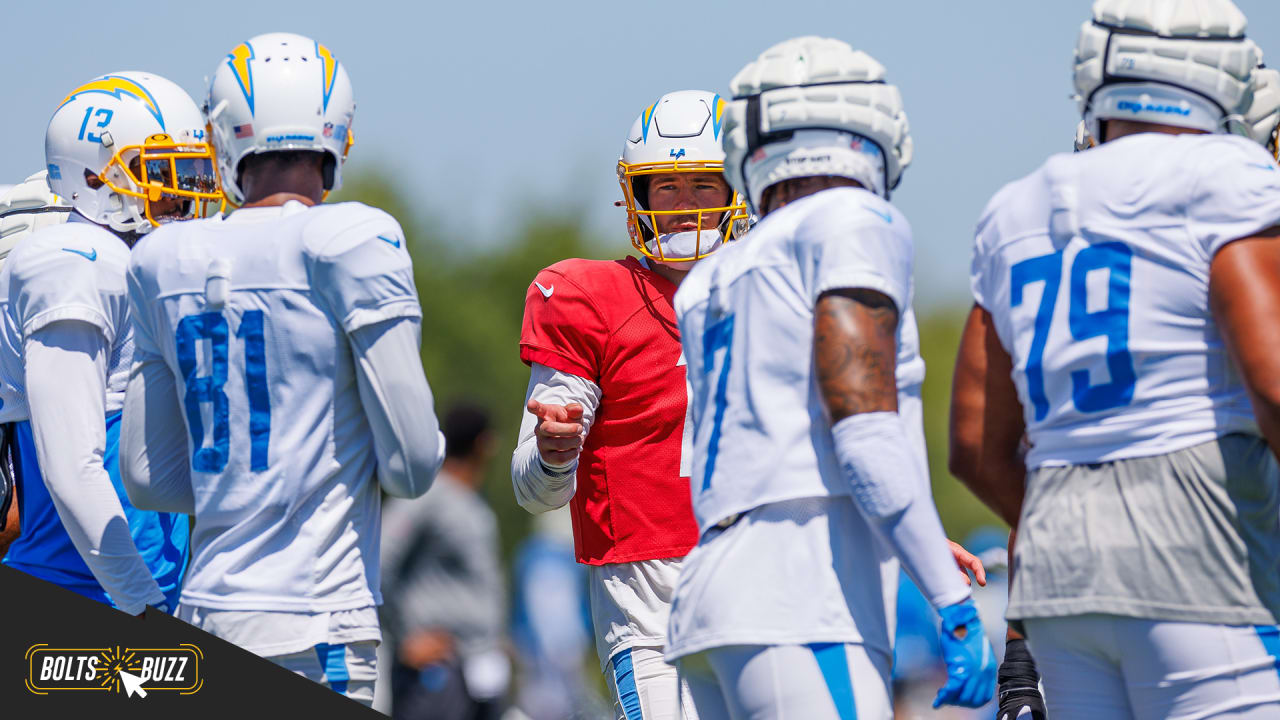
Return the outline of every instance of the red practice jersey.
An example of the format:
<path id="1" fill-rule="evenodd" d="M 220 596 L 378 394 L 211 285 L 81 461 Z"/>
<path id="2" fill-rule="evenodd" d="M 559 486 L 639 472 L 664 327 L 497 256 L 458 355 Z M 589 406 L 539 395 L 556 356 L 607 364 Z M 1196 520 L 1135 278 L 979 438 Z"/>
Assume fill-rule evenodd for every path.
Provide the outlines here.
<path id="1" fill-rule="evenodd" d="M 571 503 L 577 561 L 594 565 L 685 556 L 697 542 L 697 529 L 692 510 L 689 477 L 680 477 L 682 441 L 687 405 L 686 375 L 672 302 L 676 286 L 630 257 L 616 261 L 565 260 L 540 271 L 527 293 L 520 348 L 523 362 L 536 363 L 595 382 L 601 391 L 601 402 L 579 458 L 576 492 Z"/>

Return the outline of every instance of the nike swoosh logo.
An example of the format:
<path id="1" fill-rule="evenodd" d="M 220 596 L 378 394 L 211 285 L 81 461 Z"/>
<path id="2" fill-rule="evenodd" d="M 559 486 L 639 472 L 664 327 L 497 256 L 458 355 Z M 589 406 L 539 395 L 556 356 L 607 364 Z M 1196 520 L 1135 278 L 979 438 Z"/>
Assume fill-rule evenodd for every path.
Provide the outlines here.
<path id="1" fill-rule="evenodd" d="M 92 249 L 91 254 L 80 250 L 68 248 L 61 248 L 65 251 L 79 255 L 87 259 L 91 262 L 96 261 L 97 257 L 96 248 Z"/>
<path id="2" fill-rule="evenodd" d="M 1275 171 L 1277 166 L 1267 164 L 1257 163 L 1248 163 L 1248 166 L 1265 170 L 1270 171 Z"/>
<path id="3" fill-rule="evenodd" d="M 378 234 L 377 238 L 383 241 L 397 249 L 401 247 L 401 242 L 399 238 L 392 239 L 379 235 Z"/>
<path id="4" fill-rule="evenodd" d="M 554 291 L 554 285 L 548 288 L 543 286 L 535 280 L 534 284 L 542 294 L 544 297 L 544 299 L 549 299 L 552 295 Z"/>
<path id="5" fill-rule="evenodd" d="M 867 206 L 861 206 L 865 209 L 874 214 L 882 219 L 887 223 L 892 224 L 892 217 L 891 213 L 882 212 Z"/>

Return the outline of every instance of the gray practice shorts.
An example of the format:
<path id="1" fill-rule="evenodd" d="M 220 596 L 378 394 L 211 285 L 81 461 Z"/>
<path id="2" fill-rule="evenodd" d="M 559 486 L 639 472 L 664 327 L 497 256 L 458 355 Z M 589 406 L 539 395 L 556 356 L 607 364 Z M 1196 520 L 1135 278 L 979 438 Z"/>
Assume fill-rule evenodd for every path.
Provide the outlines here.
<path id="1" fill-rule="evenodd" d="M 1168 454 L 1086 465 L 1040 468 L 1030 472 L 1015 550 L 1014 581 L 1008 615 L 1010 619 L 1042 618 L 1097 613 L 1161 620 L 1235 625 L 1276 625 L 1280 614 L 1280 470 L 1266 443 L 1258 436 L 1235 434 Z"/>

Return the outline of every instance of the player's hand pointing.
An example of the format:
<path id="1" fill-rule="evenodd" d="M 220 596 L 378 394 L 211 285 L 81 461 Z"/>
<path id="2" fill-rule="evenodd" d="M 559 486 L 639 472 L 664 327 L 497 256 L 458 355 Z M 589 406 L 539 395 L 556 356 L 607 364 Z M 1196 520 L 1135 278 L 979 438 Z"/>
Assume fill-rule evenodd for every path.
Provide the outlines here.
<path id="1" fill-rule="evenodd" d="M 583 406 L 577 402 L 566 405 L 543 403 L 530 399 L 526 409 L 540 420 L 535 432 L 537 445 L 542 462 L 546 465 L 555 468 L 563 468 L 570 464 L 577 458 L 583 443 L 583 427 L 580 421 L 583 415 Z"/>

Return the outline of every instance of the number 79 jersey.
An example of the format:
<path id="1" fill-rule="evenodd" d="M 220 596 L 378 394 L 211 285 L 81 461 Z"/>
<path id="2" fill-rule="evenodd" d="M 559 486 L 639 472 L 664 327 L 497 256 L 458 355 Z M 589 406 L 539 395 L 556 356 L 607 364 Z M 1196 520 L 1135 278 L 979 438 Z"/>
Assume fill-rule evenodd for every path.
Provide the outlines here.
<path id="1" fill-rule="evenodd" d="M 1209 307 L 1209 268 L 1215 253 L 1229 243 L 1280 223 L 1280 170 L 1258 144 L 1237 136 L 1145 133 L 1121 138 L 1085 152 L 1052 156 L 1038 171 L 1003 188 L 990 202 L 977 228 L 970 283 L 976 302 L 991 314 L 1000 341 L 1013 360 L 1013 377 L 1022 406 L 1031 447 L 1027 467 L 1094 463 L 1173 452 L 1234 432 L 1257 432 L 1246 391 L 1233 367 Z"/>
<path id="2" fill-rule="evenodd" d="M 361 404 L 348 334 L 380 321 L 421 316 L 409 258 L 398 223 L 384 212 L 356 203 L 315 206 L 289 203 L 282 207 L 242 209 L 229 216 L 169 224 L 148 235 L 131 253 L 128 286 L 135 330 L 135 362 L 162 360 L 175 377 L 181 417 L 186 426 L 195 512 L 192 561 L 181 597 L 184 604 L 226 610 L 317 612 L 353 609 L 380 602 L 378 571 L 380 508 L 373 435 Z"/>

